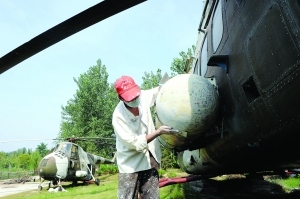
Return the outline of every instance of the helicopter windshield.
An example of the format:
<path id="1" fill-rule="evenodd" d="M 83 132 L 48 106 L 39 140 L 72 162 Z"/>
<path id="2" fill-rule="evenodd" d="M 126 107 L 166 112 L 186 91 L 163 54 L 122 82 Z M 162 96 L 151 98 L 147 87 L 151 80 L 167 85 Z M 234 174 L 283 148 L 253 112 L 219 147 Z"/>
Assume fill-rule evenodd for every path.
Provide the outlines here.
<path id="1" fill-rule="evenodd" d="M 55 148 L 55 152 L 61 152 L 65 154 L 69 154 L 71 148 L 71 144 L 69 143 L 60 143 L 58 147 Z"/>
<path id="2" fill-rule="evenodd" d="M 56 151 L 59 146 L 59 144 L 56 144 L 56 146 L 52 148 L 50 152 L 52 152 Z"/>

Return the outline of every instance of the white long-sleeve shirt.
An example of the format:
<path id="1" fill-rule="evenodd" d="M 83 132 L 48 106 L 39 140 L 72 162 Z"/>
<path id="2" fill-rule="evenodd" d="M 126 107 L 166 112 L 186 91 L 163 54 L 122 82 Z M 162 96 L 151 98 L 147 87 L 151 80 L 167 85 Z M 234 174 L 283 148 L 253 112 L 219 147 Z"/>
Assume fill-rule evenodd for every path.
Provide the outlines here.
<path id="1" fill-rule="evenodd" d="M 112 122 L 116 136 L 116 145 L 117 151 L 116 155 L 118 168 L 120 173 L 132 173 L 140 171 L 149 169 L 151 168 L 150 161 L 149 150 L 153 156 L 159 164 L 161 161 L 161 153 L 160 144 L 157 138 L 148 143 L 146 139 L 146 134 L 149 134 L 155 131 L 154 124 L 151 115 L 150 107 L 154 105 L 155 100 L 159 90 L 158 87 L 153 89 L 147 90 L 142 90 L 140 96 L 139 115 L 135 116 L 126 108 L 123 101 L 120 101 L 114 111 L 113 115 Z"/>

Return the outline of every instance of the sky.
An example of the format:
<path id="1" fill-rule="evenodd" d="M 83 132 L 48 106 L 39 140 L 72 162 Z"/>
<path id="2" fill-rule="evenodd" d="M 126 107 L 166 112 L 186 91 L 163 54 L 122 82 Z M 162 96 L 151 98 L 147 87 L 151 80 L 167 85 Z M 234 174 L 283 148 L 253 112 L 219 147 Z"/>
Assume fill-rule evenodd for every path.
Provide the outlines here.
<path id="1" fill-rule="evenodd" d="M 77 86 L 73 80 L 86 71 L 100 59 L 107 69 L 109 76 L 108 80 L 111 84 L 122 75 L 130 75 L 140 85 L 145 72 L 155 72 L 159 69 L 170 74 L 170 69 L 173 59 L 179 57 L 179 52 L 185 51 L 197 42 L 198 30 L 204 4 L 202 0 L 150 0 L 136 6 L 111 17 L 77 33 L 55 44 L 13 67 L 0 75 L 0 151 L 9 152 L 25 147 L 34 150 L 41 142 L 46 143 L 49 149 L 53 147 L 53 139 L 58 136 L 61 120 L 61 107 L 66 105 L 76 92 Z M 6 54 L 41 33 L 82 11 L 100 2 L 95 0 L 78 1 L 70 0 L 53 0 L 49 1 L 31 0 L 0 0 L 0 58 Z"/>

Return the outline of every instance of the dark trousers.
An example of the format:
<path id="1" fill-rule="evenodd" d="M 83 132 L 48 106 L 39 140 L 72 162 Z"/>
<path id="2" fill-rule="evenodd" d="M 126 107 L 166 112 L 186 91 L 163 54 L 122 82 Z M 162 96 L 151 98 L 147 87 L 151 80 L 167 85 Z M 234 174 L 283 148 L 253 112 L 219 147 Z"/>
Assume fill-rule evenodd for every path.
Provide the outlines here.
<path id="1" fill-rule="evenodd" d="M 158 164 L 153 157 L 150 157 L 151 165 L 152 168 L 148 170 L 136 172 L 137 173 L 119 173 L 118 194 L 118 199 L 137 199 L 138 197 L 138 193 L 139 193 L 142 199 L 159 199 L 159 183 Z"/>

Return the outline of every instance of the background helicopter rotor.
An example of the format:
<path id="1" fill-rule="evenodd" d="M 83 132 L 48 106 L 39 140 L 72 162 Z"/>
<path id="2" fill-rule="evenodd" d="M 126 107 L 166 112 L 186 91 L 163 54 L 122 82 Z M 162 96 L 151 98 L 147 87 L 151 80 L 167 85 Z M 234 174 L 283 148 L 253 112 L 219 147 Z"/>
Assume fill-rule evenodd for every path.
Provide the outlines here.
<path id="1" fill-rule="evenodd" d="M 71 136 L 73 137 L 61 138 L 57 138 L 56 140 L 66 141 L 74 143 L 78 141 L 85 141 L 97 143 L 110 144 L 111 144 L 115 142 L 115 138 L 98 137 L 79 137 Z"/>
<path id="2" fill-rule="evenodd" d="M 39 141 L 52 140 L 57 142 L 66 141 L 70 142 L 75 143 L 78 141 L 85 141 L 94 143 L 98 145 L 109 145 L 114 146 L 115 144 L 115 138 L 96 137 L 77 137 L 71 136 L 73 137 L 61 138 L 57 138 L 51 139 L 47 138 L 33 139 L 12 140 L 0 140 L 0 143 L 20 142 L 35 141 Z"/>
<path id="3" fill-rule="evenodd" d="M 51 140 L 58 140 L 56 139 L 49 139 L 46 138 L 42 139 L 29 139 L 15 140 L 0 140 L 0 143 L 4 143 L 15 142 L 19 142 L 32 141 L 36 141 Z"/>

